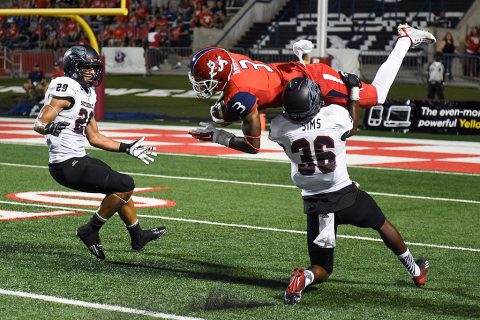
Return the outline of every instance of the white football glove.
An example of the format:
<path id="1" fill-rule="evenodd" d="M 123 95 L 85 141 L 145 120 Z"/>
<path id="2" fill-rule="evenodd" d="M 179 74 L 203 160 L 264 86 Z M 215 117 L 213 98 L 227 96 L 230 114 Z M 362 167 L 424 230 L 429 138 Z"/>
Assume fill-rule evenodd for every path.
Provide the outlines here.
<path id="1" fill-rule="evenodd" d="M 293 44 L 293 48 L 292 48 L 294 53 L 299 59 L 299 60 L 303 65 L 304 63 L 303 59 L 302 57 L 304 53 L 308 53 L 312 51 L 314 47 L 313 43 L 311 41 L 307 40 L 299 40 Z"/>
<path id="2" fill-rule="evenodd" d="M 150 157 L 153 156 L 157 156 L 157 153 L 153 151 L 157 149 L 156 148 L 152 146 L 146 146 L 141 143 L 144 141 L 145 137 L 141 137 L 141 138 L 130 144 L 127 144 L 126 153 L 141 160 L 146 164 L 150 164 L 150 163 L 154 162 L 154 158 Z"/>
<path id="3" fill-rule="evenodd" d="M 231 133 L 221 129 L 216 129 L 211 122 L 199 122 L 201 127 L 193 129 L 188 132 L 193 137 L 201 141 L 214 142 L 228 147 L 230 141 L 235 135 Z"/>

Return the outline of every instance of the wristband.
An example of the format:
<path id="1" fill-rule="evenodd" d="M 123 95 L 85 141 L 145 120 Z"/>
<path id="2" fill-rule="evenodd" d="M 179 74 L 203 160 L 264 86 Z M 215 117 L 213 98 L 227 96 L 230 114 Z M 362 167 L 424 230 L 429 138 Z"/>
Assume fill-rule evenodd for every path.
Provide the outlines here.
<path id="1" fill-rule="evenodd" d="M 124 152 L 128 153 L 128 148 L 129 150 L 130 145 L 122 142 L 120 142 L 119 149 L 118 151 L 120 152 Z"/>
<path id="2" fill-rule="evenodd" d="M 359 87 L 352 87 L 350 90 L 350 100 L 355 101 L 361 100 L 360 99 L 359 95 L 360 89 Z"/>

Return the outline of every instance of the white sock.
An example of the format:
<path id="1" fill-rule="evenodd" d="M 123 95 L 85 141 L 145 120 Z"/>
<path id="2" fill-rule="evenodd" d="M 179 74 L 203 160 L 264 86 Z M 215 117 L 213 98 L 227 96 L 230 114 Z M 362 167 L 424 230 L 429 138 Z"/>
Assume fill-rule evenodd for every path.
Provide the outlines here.
<path id="1" fill-rule="evenodd" d="M 397 75 L 398 71 L 400 68 L 403 60 L 410 47 L 411 43 L 411 39 L 407 37 L 403 37 L 398 39 L 396 44 L 386 61 L 380 66 L 372 83 L 372 85 L 376 87 L 377 91 L 378 104 L 383 104 L 386 99 L 391 86 Z"/>
<path id="2" fill-rule="evenodd" d="M 132 224 L 125 227 L 130 228 L 132 228 L 138 224 L 139 223 L 138 219 Z"/>
<path id="3" fill-rule="evenodd" d="M 305 288 L 309 285 L 314 281 L 314 276 L 313 272 L 312 272 L 309 270 L 304 270 L 305 280 Z"/>
<path id="4" fill-rule="evenodd" d="M 397 256 L 400 261 L 404 266 L 412 277 L 415 277 L 420 275 L 421 273 L 420 269 L 416 263 L 415 262 L 413 257 L 408 248 L 407 248 L 406 252 L 400 255 Z"/>

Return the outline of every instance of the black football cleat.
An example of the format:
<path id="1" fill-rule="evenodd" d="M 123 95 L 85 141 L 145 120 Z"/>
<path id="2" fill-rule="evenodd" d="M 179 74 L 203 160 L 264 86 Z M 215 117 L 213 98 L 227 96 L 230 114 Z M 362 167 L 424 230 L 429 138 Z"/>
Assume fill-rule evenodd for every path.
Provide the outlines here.
<path id="1" fill-rule="evenodd" d="M 425 258 L 420 258 L 415 261 L 415 263 L 419 266 L 421 273 L 419 276 L 411 278 L 413 279 L 414 284 L 418 287 L 424 286 L 426 283 L 427 276 L 429 265 L 429 261 Z"/>
<path id="2" fill-rule="evenodd" d="M 289 285 L 284 293 L 284 304 L 294 305 L 299 303 L 301 299 L 301 295 L 303 290 L 305 286 L 305 276 L 303 268 L 295 268 L 291 277 Z"/>
<path id="3" fill-rule="evenodd" d="M 103 260 L 106 258 L 104 253 L 103 248 L 100 242 L 99 234 L 98 230 L 94 230 L 90 225 L 86 224 L 76 229 L 76 234 L 80 239 L 86 246 L 91 254 L 93 254 L 97 259 Z"/>
<path id="4" fill-rule="evenodd" d="M 166 233 L 166 228 L 162 226 L 160 227 L 159 227 L 147 230 L 142 230 L 140 239 L 132 239 L 131 245 L 133 250 L 137 251 L 142 250 L 147 243 L 151 241 L 155 240 L 159 238 Z"/>

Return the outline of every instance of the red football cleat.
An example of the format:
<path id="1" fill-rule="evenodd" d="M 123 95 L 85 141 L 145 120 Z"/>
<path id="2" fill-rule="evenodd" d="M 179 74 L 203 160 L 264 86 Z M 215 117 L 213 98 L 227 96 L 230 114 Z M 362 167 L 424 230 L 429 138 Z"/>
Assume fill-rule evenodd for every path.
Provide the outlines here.
<path id="1" fill-rule="evenodd" d="M 289 285 L 285 291 L 284 296 L 284 302 L 291 305 L 298 304 L 301 299 L 301 294 L 305 286 L 305 276 L 303 268 L 295 268 L 291 277 Z"/>
<path id="2" fill-rule="evenodd" d="M 415 263 L 419 266 L 421 273 L 419 276 L 411 278 L 417 287 L 424 286 L 426 283 L 427 276 L 429 265 L 429 261 L 425 258 L 420 258 L 415 261 Z"/>

